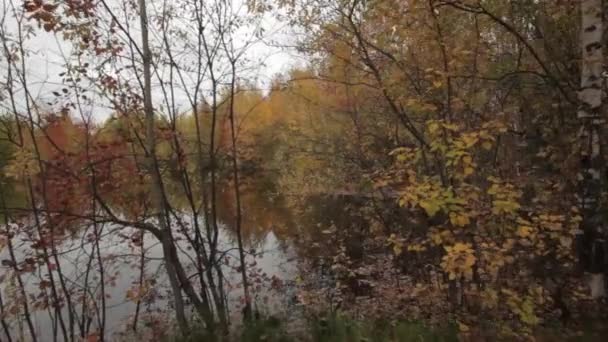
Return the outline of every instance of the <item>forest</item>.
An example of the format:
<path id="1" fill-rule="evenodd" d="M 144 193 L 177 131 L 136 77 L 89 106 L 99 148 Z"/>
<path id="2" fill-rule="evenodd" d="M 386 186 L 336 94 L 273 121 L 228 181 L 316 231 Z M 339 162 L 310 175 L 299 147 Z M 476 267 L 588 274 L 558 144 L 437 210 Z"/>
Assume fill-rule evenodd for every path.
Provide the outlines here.
<path id="1" fill-rule="evenodd" d="M 438 341 L 601 341 L 608 336 L 608 83 L 608 1 L 599 0 L 0 0 L 0 342 L 200 341 L 339 342 Z"/>

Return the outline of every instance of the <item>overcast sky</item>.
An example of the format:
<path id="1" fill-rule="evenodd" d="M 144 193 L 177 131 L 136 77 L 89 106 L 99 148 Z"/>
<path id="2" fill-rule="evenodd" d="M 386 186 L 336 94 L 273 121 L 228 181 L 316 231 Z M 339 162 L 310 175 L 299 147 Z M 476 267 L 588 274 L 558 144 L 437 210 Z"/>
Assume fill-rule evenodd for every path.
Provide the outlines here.
<path id="1" fill-rule="evenodd" d="M 274 75 L 285 72 L 295 65 L 300 65 L 304 64 L 304 58 L 293 50 L 284 46 L 294 44 L 294 31 L 272 13 L 267 13 L 261 20 L 261 26 L 264 30 L 264 39 L 248 46 L 245 56 L 248 61 L 241 77 L 250 81 L 255 80 L 256 86 L 263 89 L 268 88 L 269 82 Z M 60 34 L 48 33 L 41 29 L 35 28 L 35 35 L 30 36 L 25 44 L 28 52 L 26 59 L 26 67 L 29 80 L 30 92 L 40 104 L 56 101 L 53 93 L 61 90 L 64 86 L 60 75 L 65 69 L 65 57 L 69 58 L 71 51 L 71 45 L 63 40 Z M 105 120 L 112 112 L 108 105 L 99 100 L 94 100 L 94 104 L 84 110 L 98 122 Z M 16 22 L 11 12 L 7 13 L 0 6 L 0 16 L 7 14 L 4 25 L 4 30 L 11 36 L 15 36 L 17 28 Z M 235 34 L 235 45 L 239 45 L 251 39 L 253 27 L 244 25 Z M 176 93 L 176 99 L 180 110 L 186 111 L 189 105 L 186 94 L 180 94 L 179 89 Z M 0 80 L 5 83 L 7 72 L 7 61 L 1 57 L 0 62 Z M 246 15 L 246 8 L 238 1 L 233 1 L 234 10 L 242 15 Z M 15 89 L 19 106 L 24 107 L 24 95 L 22 89 Z M 3 98 L 1 102 L 4 110 L 10 110 L 5 94 L 0 94 Z M 158 100 L 161 96 L 157 84 L 153 97 Z M 139 22 L 133 22 L 132 27 L 138 28 Z M 116 0 L 112 0 L 109 5 L 116 6 Z M 7 4 L 12 0 L 0 0 Z M 147 12 L 153 15 L 154 8 Z M 28 24 L 36 26 L 31 20 Z M 17 5 L 21 1 L 13 0 Z M 140 35 L 137 31 L 134 36 Z"/>

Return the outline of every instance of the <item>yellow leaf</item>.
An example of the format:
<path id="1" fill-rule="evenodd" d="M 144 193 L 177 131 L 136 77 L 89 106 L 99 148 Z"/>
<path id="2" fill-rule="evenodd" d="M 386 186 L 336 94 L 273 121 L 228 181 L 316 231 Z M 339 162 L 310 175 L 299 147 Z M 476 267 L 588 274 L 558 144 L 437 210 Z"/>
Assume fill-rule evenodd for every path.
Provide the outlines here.
<path id="1" fill-rule="evenodd" d="M 471 249 L 471 247 L 469 244 L 461 243 L 456 243 L 453 247 L 453 251 L 456 252 L 467 251 Z"/>
<path id="2" fill-rule="evenodd" d="M 425 251 L 426 249 L 427 248 L 419 244 L 413 244 L 408 246 L 408 251 L 419 252 Z"/>
<path id="3" fill-rule="evenodd" d="M 471 167 L 465 167 L 464 171 L 464 175 L 467 176 L 468 176 L 474 173 L 474 169 Z"/>
<path id="4" fill-rule="evenodd" d="M 401 245 L 396 243 L 396 244 L 393 245 L 393 251 L 396 256 L 398 256 L 402 254 L 402 247 Z"/>
<path id="5" fill-rule="evenodd" d="M 428 124 L 428 129 L 430 134 L 434 134 L 435 133 L 439 130 L 440 126 L 438 122 L 434 121 L 433 121 Z"/>
<path id="6" fill-rule="evenodd" d="M 469 148 L 476 144 L 478 141 L 478 137 L 472 134 L 467 134 L 462 136 L 462 140 L 464 143 L 466 148 Z"/>
<path id="7" fill-rule="evenodd" d="M 517 231 L 516 233 L 519 237 L 524 238 L 526 238 L 531 235 L 531 232 L 532 228 L 528 226 L 520 226 Z"/>
<path id="8" fill-rule="evenodd" d="M 451 213 L 450 214 L 450 222 L 454 225 L 456 226 L 463 227 L 471 223 L 468 216 L 463 214 Z"/>
<path id="9" fill-rule="evenodd" d="M 458 125 L 450 123 L 444 123 L 443 126 L 446 129 L 452 131 L 457 131 L 459 129 Z"/>
<path id="10" fill-rule="evenodd" d="M 429 235 L 430 238 L 434 245 L 440 245 L 441 244 L 443 240 L 441 234 L 435 231 L 436 232 L 431 232 Z"/>
<path id="11" fill-rule="evenodd" d="M 465 333 L 470 331 L 470 328 L 465 324 L 459 321 L 458 322 L 459 331 Z"/>
<path id="12" fill-rule="evenodd" d="M 421 200 L 420 205 L 425 211 L 429 217 L 433 217 L 440 209 L 439 205 L 435 202 L 431 201 L 422 201 Z"/>

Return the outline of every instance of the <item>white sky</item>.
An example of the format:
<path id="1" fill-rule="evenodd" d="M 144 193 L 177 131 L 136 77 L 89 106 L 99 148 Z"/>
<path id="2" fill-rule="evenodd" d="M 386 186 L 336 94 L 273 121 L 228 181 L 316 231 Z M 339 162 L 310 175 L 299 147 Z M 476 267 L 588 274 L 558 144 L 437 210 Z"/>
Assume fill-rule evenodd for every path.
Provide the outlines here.
<path id="1" fill-rule="evenodd" d="M 273 13 L 263 15 L 261 22 L 265 32 L 263 41 L 254 44 L 248 47 L 245 56 L 248 61 L 245 70 L 241 70 L 239 77 L 250 81 L 254 80 L 259 88 L 268 88 L 269 82 L 275 74 L 286 72 L 294 66 L 304 64 L 305 60 L 303 56 L 297 54 L 293 49 L 274 47 L 280 45 L 294 45 L 294 31 L 283 22 L 279 21 Z M 60 92 L 63 87 L 61 74 L 65 69 L 64 56 L 69 56 L 71 51 L 71 45 L 63 40 L 60 35 L 46 32 L 42 29 L 36 28 L 35 34 L 29 37 L 25 44 L 28 53 L 26 57 L 26 68 L 29 81 L 30 92 L 39 104 L 56 101 L 53 92 Z M 98 100 L 83 110 L 98 122 L 105 120 L 111 113 L 110 109 Z M 234 34 L 235 40 L 235 45 L 244 44 L 252 35 L 253 27 L 244 25 Z M 9 10 L 4 25 L 4 30 L 11 36 L 15 36 L 17 28 L 16 22 Z M 181 110 L 187 110 L 189 104 L 185 93 L 180 93 L 178 88 L 176 92 L 177 107 Z M 0 82 L 6 84 L 7 70 L 7 61 L 1 56 L 0 61 Z M 0 104 L 3 111 L 9 111 L 10 107 L 3 89 L 0 93 Z M 242 15 L 246 15 L 246 8 L 242 5 L 241 0 L 234 0 L 231 5 Z M 21 111 L 24 106 L 24 94 L 22 89 L 14 88 Z M 0 17 L 5 15 L 3 7 L 9 6 L 11 0 L 0 0 Z M 162 98 L 158 83 L 154 89 L 153 98 L 157 101 Z M 120 4 L 119 0 L 108 1 L 111 7 Z M 133 21 L 130 25 L 134 28 L 139 28 L 139 21 Z M 12 0 L 20 10 L 21 1 Z M 153 15 L 154 8 L 149 7 L 148 14 Z M 139 32 L 134 29 L 133 36 L 139 37 Z M 29 21 L 28 25 L 37 26 L 33 21 Z"/>

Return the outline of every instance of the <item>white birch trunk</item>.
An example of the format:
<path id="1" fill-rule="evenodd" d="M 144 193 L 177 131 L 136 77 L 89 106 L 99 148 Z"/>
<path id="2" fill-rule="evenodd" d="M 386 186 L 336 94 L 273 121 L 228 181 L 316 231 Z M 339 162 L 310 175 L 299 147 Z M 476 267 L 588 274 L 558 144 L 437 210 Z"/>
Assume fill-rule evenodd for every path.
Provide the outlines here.
<path id="1" fill-rule="evenodd" d="M 581 228 L 575 233 L 589 242 L 585 245 L 591 249 L 585 252 L 590 262 L 589 269 L 591 273 L 589 285 L 593 299 L 606 296 L 603 260 L 598 261 L 596 247 L 603 248 L 603 224 L 600 211 L 601 183 L 602 171 L 603 167 L 600 134 L 604 121 L 602 109 L 603 100 L 602 77 L 604 60 L 603 49 L 603 13 L 602 0 L 581 0 L 581 45 L 582 49 L 581 88 L 579 93 L 580 107 L 578 111 L 578 118 L 582 124 L 581 139 L 581 168 L 580 183 L 581 187 L 580 206 L 582 208 L 583 220 Z"/>

